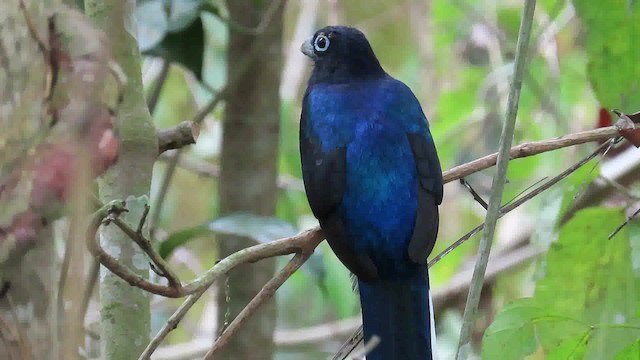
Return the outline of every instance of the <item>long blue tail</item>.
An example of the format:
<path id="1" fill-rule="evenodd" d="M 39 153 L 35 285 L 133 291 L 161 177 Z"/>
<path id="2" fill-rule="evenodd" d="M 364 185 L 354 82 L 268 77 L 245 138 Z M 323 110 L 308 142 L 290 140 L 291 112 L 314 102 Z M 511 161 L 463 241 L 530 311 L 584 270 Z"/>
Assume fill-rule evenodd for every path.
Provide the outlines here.
<path id="1" fill-rule="evenodd" d="M 433 308 L 429 291 L 429 283 L 427 267 L 419 269 L 412 277 L 398 279 L 380 280 L 373 283 L 367 283 L 362 281 L 358 282 L 363 316 L 363 326 L 365 345 L 369 342 L 372 336 L 376 335 L 380 338 L 380 342 L 371 352 L 366 355 L 366 360 L 391 360 L 395 359 L 410 360 L 435 360 L 435 330 L 433 322 Z"/>

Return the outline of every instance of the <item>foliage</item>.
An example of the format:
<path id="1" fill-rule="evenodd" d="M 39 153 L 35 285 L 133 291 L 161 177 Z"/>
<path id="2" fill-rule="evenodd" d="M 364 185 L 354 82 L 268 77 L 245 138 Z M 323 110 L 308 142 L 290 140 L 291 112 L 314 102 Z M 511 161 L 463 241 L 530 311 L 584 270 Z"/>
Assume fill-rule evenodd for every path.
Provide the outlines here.
<path id="1" fill-rule="evenodd" d="M 504 308 L 484 334 L 482 357 L 488 359 L 520 359 L 542 347 L 547 359 L 602 359 L 618 353 L 640 335 L 640 314 L 637 309 L 640 302 L 640 276 L 634 272 L 633 240 L 636 230 L 623 230 L 610 240 L 608 235 L 625 219 L 621 209 L 592 208 L 580 211 L 561 228 L 558 240 L 551 245 L 545 260 L 544 277 L 537 282 L 534 297 L 517 300 Z"/>

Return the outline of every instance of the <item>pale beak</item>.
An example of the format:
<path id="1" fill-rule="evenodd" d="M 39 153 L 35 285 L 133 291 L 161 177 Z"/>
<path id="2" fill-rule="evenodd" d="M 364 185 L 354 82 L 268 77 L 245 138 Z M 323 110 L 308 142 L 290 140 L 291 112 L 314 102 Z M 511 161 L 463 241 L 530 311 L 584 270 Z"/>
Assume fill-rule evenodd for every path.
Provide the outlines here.
<path id="1" fill-rule="evenodd" d="M 311 59 L 315 59 L 318 57 L 317 56 L 314 51 L 313 45 L 312 43 L 313 37 L 309 37 L 308 39 L 303 42 L 300 48 L 300 51 L 305 55 L 311 58 Z"/>

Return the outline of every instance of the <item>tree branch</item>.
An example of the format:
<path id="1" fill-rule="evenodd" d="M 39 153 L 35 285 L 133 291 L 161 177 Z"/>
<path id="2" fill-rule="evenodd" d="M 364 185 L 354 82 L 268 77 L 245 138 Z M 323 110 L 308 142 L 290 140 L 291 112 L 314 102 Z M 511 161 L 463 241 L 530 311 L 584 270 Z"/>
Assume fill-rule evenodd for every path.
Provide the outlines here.
<path id="1" fill-rule="evenodd" d="M 212 360 L 215 353 L 225 346 L 229 342 L 232 337 L 249 318 L 257 310 L 261 304 L 270 299 L 275 293 L 278 288 L 299 268 L 305 263 L 313 251 L 309 252 L 296 254 L 282 270 L 268 282 L 263 287 L 260 291 L 238 315 L 217 340 L 204 358 L 206 360 Z"/>
<path id="2" fill-rule="evenodd" d="M 157 130 L 159 154 L 161 154 L 168 150 L 176 149 L 180 149 L 188 145 L 195 144 L 200 131 L 199 124 L 193 121 L 184 121 L 173 127 L 164 129 Z"/>
<path id="3" fill-rule="evenodd" d="M 493 182 L 492 189 L 485 221 L 485 230 L 479 246 L 479 258 L 476 264 L 465 308 L 462 327 L 455 360 L 463 360 L 467 359 L 471 343 L 471 331 L 474 324 L 481 293 L 484 282 L 484 277 L 489 259 L 496 224 L 499 217 L 504 187 L 510 155 L 510 150 L 513 139 L 522 83 L 529 44 L 530 35 L 535 8 L 536 0 L 526 0 L 523 10 L 515 57 L 515 66 L 512 84 L 510 89 L 505 123 L 503 127 L 500 142 L 500 147 L 497 158 L 497 170 Z"/>
<path id="4" fill-rule="evenodd" d="M 87 239 L 88 246 L 93 255 L 107 268 L 134 286 L 138 286 L 152 293 L 169 297 L 188 297 L 147 347 L 139 359 L 148 359 L 168 334 L 174 328 L 210 285 L 222 275 L 227 273 L 237 266 L 267 258 L 295 253 L 300 254 L 311 253 L 325 237 L 318 226 L 294 236 L 250 247 L 237 252 L 223 259 L 204 274 L 178 290 L 173 287 L 155 284 L 141 278 L 134 274 L 129 274 L 127 269 L 123 267 L 103 250 L 95 240 L 95 232 L 105 218 L 116 219 L 108 214 L 124 211 L 119 205 L 110 203 L 99 210 L 94 217 Z M 513 147 L 510 153 L 513 158 L 524 157 L 592 141 L 599 141 L 619 136 L 617 128 L 613 126 L 573 134 L 553 139 L 526 143 Z M 466 164 L 461 165 L 443 173 L 445 183 L 459 179 L 459 178 L 490 167 L 495 164 L 497 154 L 491 154 Z M 501 216 L 514 209 L 538 194 L 555 184 L 602 151 L 607 144 L 603 144 L 590 156 L 537 188 L 522 198 L 501 209 Z M 430 262 L 430 266 L 482 229 L 481 225 L 453 244 Z M 254 299 L 258 305 L 264 300 Z"/>

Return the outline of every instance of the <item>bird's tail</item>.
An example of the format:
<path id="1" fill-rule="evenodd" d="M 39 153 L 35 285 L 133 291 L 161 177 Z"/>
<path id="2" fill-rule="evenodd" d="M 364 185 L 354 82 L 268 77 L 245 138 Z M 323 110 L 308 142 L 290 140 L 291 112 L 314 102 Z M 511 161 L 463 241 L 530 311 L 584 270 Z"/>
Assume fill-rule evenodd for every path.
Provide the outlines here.
<path id="1" fill-rule="evenodd" d="M 412 360 L 435 360 L 435 331 L 432 300 L 430 295 L 428 273 L 426 267 L 416 272 L 412 277 L 392 280 L 378 280 L 372 283 L 359 281 L 359 287 L 363 317 L 363 325 L 365 344 L 369 342 L 374 335 L 378 336 L 380 341 L 366 356 L 367 360 L 389 360 L 393 359 Z"/>

